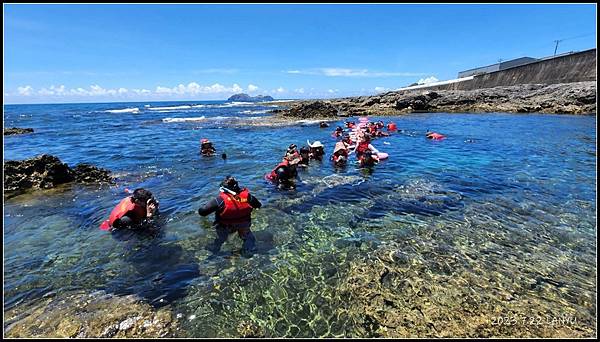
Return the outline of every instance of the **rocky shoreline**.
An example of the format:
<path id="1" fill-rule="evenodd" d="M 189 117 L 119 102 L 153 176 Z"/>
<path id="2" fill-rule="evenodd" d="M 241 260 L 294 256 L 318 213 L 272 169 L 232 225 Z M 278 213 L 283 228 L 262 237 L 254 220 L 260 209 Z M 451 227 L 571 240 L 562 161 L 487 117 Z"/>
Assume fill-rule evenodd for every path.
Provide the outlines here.
<path id="1" fill-rule="evenodd" d="M 111 184 L 115 182 L 110 175 L 110 171 L 87 164 L 78 164 L 74 168 L 70 168 L 66 163 L 62 163 L 57 157 L 45 154 L 21 161 L 6 161 L 4 165 L 4 191 L 11 194 L 19 193 L 31 188 L 36 189 L 47 189 L 52 188 L 58 185 L 70 182 L 87 183 L 106 183 Z"/>
<path id="2" fill-rule="evenodd" d="M 372 96 L 351 97 L 327 100 L 295 101 L 278 104 L 290 106 L 285 109 L 277 109 L 271 112 L 278 116 L 292 118 L 307 118 L 340 117 L 364 115 L 398 115 L 419 112 L 478 112 L 538 113 L 557 114 L 596 114 L 596 82 L 577 82 L 571 83 L 544 85 L 540 84 L 528 84 L 472 90 L 434 90 L 422 89 L 394 91 Z"/>

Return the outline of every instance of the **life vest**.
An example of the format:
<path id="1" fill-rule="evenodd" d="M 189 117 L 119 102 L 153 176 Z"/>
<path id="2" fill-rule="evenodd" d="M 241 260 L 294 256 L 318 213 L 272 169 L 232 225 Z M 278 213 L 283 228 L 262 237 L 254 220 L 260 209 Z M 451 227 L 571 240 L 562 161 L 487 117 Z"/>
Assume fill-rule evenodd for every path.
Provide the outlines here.
<path id="1" fill-rule="evenodd" d="M 233 195 L 222 191 L 219 196 L 224 202 L 224 210 L 219 214 L 219 218 L 218 222 L 225 225 L 232 224 L 248 223 L 251 219 L 252 206 L 248 203 L 249 193 L 248 189 L 244 188 L 238 195 Z"/>
<path id="2" fill-rule="evenodd" d="M 440 140 L 445 138 L 445 136 L 441 134 L 437 133 L 433 133 L 428 136 L 431 139 L 436 140 Z"/>
<path id="3" fill-rule="evenodd" d="M 357 155 L 361 155 L 367 151 L 368 149 L 369 151 L 369 142 L 363 141 L 359 143 L 356 151 Z"/>
<path id="4" fill-rule="evenodd" d="M 387 127 L 388 131 L 393 131 L 397 130 L 397 127 L 395 123 L 388 123 Z"/>
<path id="5" fill-rule="evenodd" d="M 100 227 L 102 230 L 106 230 L 110 229 L 116 220 L 119 219 L 129 213 L 129 214 L 133 216 L 132 219 L 141 221 L 145 217 L 147 213 L 145 208 L 134 203 L 131 197 L 126 197 L 113 209 L 108 219 L 103 222 Z"/>
<path id="6" fill-rule="evenodd" d="M 281 162 L 271 171 L 270 175 L 270 179 L 275 180 L 277 180 L 278 177 L 276 171 L 279 168 L 283 166 L 288 167 L 289 165 L 289 161 L 286 159 Z"/>

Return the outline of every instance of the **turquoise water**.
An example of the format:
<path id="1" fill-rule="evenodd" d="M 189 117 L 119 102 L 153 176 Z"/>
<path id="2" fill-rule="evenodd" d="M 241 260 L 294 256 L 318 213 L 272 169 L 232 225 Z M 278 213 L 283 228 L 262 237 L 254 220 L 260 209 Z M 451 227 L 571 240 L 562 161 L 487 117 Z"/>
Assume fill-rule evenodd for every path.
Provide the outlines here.
<path id="1" fill-rule="evenodd" d="M 256 127 L 245 123 L 266 121 L 266 106 L 217 102 L 35 105 L 5 105 L 4 127 L 32 127 L 35 133 L 4 137 L 4 160 L 24 159 L 43 153 L 53 154 L 71 166 L 84 161 L 111 170 L 117 178 L 117 186 L 69 185 L 4 199 L 4 310 L 9 310 L 51 293 L 87 289 L 119 294 L 136 294 L 156 306 L 169 306 L 182 320 L 181 336 L 240 336 L 240 325 L 259 327 L 265 336 L 360 336 L 358 324 L 348 309 L 349 303 L 336 291 L 346 283 L 352 264 L 393 242 L 404 244 L 408 255 L 423 261 L 432 273 L 440 270 L 426 256 L 433 250 L 446 257 L 467 255 L 479 258 L 473 265 L 453 265 L 455 277 L 471 269 L 483 283 L 499 275 L 527 279 L 551 279 L 564 285 L 549 296 L 528 289 L 521 295 L 532 300 L 532 308 L 572 308 L 595 324 L 596 252 L 596 116 L 492 114 L 415 114 L 380 119 L 394 122 L 404 131 L 374 141 L 375 147 L 391 156 L 372 169 L 360 169 L 353 164 L 338 170 L 326 160 L 299 171 L 300 182 L 296 191 L 277 191 L 262 177 L 276 165 L 288 145 L 321 140 L 329 158 L 336 140 L 329 135 L 340 121 L 323 130 L 315 122 L 282 127 Z M 223 255 L 212 259 L 205 247 L 215 237 L 210 218 L 199 217 L 197 209 L 217 194 L 219 181 L 227 174 L 235 175 L 264 205 L 253 214 L 253 230 L 257 238 L 258 253 L 248 260 L 239 256 L 241 241 L 233 234 L 225 245 Z M 124 195 L 124 188 L 148 187 L 160 200 L 163 226 L 159 236 L 128 234 L 112 236 L 97 227 Z M 199 157 L 199 140 L 205 137 L 214 141 L 218 154 L 225 152 L 228 159 Z M 444 141 L 429 141 L 423 137 L 427 129 L 448 135 Z M 505 286 L 513 292 L 522 285 L 514 282 Z M 128 112 L 109 112 L 128 108 L 139 108 Z"/>

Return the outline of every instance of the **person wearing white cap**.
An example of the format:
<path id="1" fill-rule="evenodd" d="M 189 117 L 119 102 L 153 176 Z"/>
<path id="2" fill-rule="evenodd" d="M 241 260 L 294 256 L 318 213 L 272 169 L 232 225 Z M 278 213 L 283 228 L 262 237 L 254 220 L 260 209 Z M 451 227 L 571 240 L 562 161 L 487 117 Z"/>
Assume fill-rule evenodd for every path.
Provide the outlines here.
<path id="1" fill-rule="evenodd" d="M 315 159 L 321 161 L 325 153 L 324 152 L 324 147 L 320 141 L 316 141 L 311 144 L 309 140 L 307 140 L 307 142 L 310 148 L 309 157 L 311 159 Z"/>

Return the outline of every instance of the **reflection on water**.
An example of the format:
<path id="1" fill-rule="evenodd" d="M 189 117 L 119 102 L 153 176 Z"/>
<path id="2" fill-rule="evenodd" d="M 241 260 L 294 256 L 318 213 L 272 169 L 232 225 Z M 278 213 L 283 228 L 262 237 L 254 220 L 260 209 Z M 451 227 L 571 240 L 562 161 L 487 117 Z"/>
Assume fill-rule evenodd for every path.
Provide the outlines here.
<path id="1" fill-rule="evenodd" d="M 153 307 L 171 310 L 181 321 L 178 336 L 207 337 L 265 336 L 269 337 L 548 336 L 595 336 L 596 246 L 595 117 L 486 114 L 422 114 L 392 118 L 404 132 L 374 141 L 374 145 L 391 156 L 371 169 L 360 169 L 353 163 L 338 169 L 325 160 L 300 171 L 296 191 L 279 191 L 263 179 L 291 142 L 301 145 L 305 139 L 322 141 L 329 155 L 336 140 L 316 125 L 279 128 L 234 128 L 191 121 L 163 122 L 164 118 L 240 116 L 236 107 L 200 107 L 165 113 L 144 110 L 144 104 L 122 106 L 141 108 L 139 113 L 106 113 L 106 104 L 85 107 L 97 115 L 111 115 L 111 124 L 76 117 L 68 110 L 67 124 L 59 125 L 64 108 L 27 106 L 8 109 L 7 119 L 16 126 L 33 127 L 39 134 L 4 139 L 9 159 L 25 158 L 43 151 L 70 163 L 91 162 L 112 170 L 118 175 L 117 187 L 68 185 L 54 190 L 29 193 L 5 200 L 4 249 L 5 311 L 17 310 L 51 292 L 102 291 L 115 295 L 135 294 Z M 211 217 L 199 217 L 197 208 L 217 194 L 219 181 L 233 173 L 264 205 L 253 213 L 253 228 L 259 252 L 249 259 L 240 257 L 241 239 L 232 234 L 216 257 L 205 249 L 215 236 Z M 124 195 L 124 188 L 148 187 L 160 199 L 162 220 L 159 234 L 124 233 L 112 235 L 97 227 Z M 497 317 L 558 317 L 562 314 L 576 319 L 568 324 L 503 324 Z M 218 153 L 227 153 L 228 159 L 198 157 L 198 140 L 204 136 L 214 141 Z M 441 142 L 428 141 L 422 135 L 426 129 L 440 131 L 449 137 Z M 125 143 L 113 129 L 115 124 L 134 129 Z M 140 120 L 160 120 L 149 126 L 133 125 Z M 104 135 L 90 134 L 92 128 Z M 41 112 L 55 115 L 41 118 Z"/>

